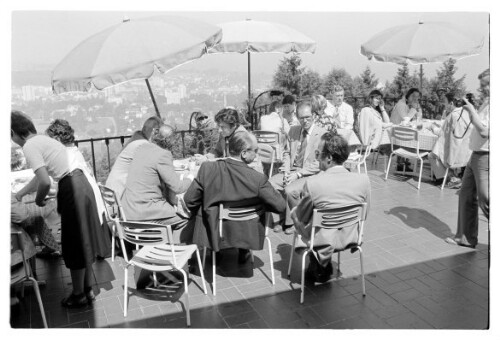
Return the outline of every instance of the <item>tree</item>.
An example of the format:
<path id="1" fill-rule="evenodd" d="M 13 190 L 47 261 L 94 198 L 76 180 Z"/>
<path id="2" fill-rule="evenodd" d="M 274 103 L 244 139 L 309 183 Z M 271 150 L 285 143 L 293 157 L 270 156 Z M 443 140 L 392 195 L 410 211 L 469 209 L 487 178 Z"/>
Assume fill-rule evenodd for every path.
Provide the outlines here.
<path id="1" fill-rule="evenodd" d="M 456 66 L 456 60 L 450 58 L 444 62 L 441 68 L 437 71 L 436 76 L 430 83 L 430 89 L 434 95 L 439 88 L 445 88 L 449 92 L 453 93 L 459 96 L 465 95 L 466 89 L 464 82 L 466 75 L 465 75 L 460 78 L 455 80 L 455 74 L 458 70 Z"/>
<path id="2" fill-rule="evenodd" d="M 415 71 L 413 75 L 410 74 L 410 70 L 406 61 L 405 63 L 400 66 L 397 71 L 396 75 L 391 83 L 388 88 L 388 96 L 399 98 L 406 94 L 409 89 L 413 87 L 419 87 L 419 78 Z"/>
<path id="3" fill-rule="evenodd" d="M 378 79 L 376 77 L 372 72 L 368 65 L 363 72 L 359 76 L 355 77 L 354 82 L 353 91 L 353 95 L 358 96 L 364 97 L 368 95 L 368 93 L 376 87 L 378 83 Z"/>
<path id="4" fill-rule="evenodd" d="M 341 85 L 344 89 L 345 97 L 349 97 L 353 95 L 352 91 L 353 89 L 353 80 L 347 71 L 343 68 L 334 68 L 323 78 L 323 95 L 327 96 L 332 93 L 334 85 Z"/>
<path id="5" fill-rule="evenodd" d="M 322 81 L 320 76 L 318 72 L 309 69 L 305 69 L 305 71 L 302 76 L 300 83 L 301 95 L 304 96 L 309 96 L 321 93 L 322 87 Z"/>
<path id="6" fill-rule="evenodd" d="M 286 90 L 299 97 L 301 96 L 300 89 L 300 85 L 301 77 L 305 69 L 300 68 L 302 61 L 298 54 L 295 53 L 288 57 L 283 58 L 280 63 L 273 77 L 273 86 L 282 90 Z"/>

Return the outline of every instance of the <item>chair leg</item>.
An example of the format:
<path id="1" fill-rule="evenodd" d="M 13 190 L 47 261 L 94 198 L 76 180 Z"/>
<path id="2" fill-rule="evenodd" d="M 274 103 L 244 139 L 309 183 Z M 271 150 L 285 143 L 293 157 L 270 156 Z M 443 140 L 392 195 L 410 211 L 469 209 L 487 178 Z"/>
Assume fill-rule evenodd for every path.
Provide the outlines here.
<path id="1" fill-rule="evenodd" d="M 420 166 L 419 177 L 417 189 L 419 190 L 420 188 L 422 174 L 423 168 L 423 161 L 421 158 L 420 162 Z"/>
<path id="2" fill-rule="evenodd" d="M 153 272 L 153 284 L 155 288 L 158 287 L 158 282 L 156 272 Z"/>
<path id="3" fill-rule="evenodd" d="M 363 162 L 364 167 L 365 171 L 365 174 L 368 175 L 367 168 L 366 158 Z"/>
<path id="4" fill-rule="evenodd" d="M 308 253 L 309 252 L 305 251 L 302 257 L 301 274 L 301 292 L 300 303 L 302 304 L 304 300 L 305 282 L 305 267 L 306 257 Z"/>
<path id="5" fill-rule="evenodd" d="M 128 299 L 128 265 L 126 265 L 124 269 L 124 317 L 127 317 Z"/>
<path id="6" fill-rule="evenodd" d="M 214 251 L 212 251 L 212 262 L 213 280 L 213 295 L 216 296 L 216 252 Z"/>
<path id="7" fill-rule="evenodd" d="M 389 159 L 388 164 L 386 170 L 385 179 L 386 181 L 388 177 L 388 173 L 389 171 L 392 158 L 392 153 L 389 157 Z"/>
<path id="8" fill-rule="evenodd" d="M 364 274 L 363 257 L 362 248 L 360 247 L 358 247 L 359 252 L 360 256 L 360 262 L 361 272 L 362 290 L 363 296 L 366 296 L 365 283 Z"/>
<path id="9" fill-rule="evenodd" d="M 288 277 L 290 277 L 291 270 L 293 257 L 294 252 L 295 248 L 296 241 L 297 235 L 298 234 L 294 233 L 294 236 L 292 244 L 290 257 L 288 271 Z"/>
<path id="10" fill-rule="evenodd" d="M 202 264 L 199 251 L 200 250 L 196 249 L 196 253 L 199 269 L 200 267 L 200 272 L 202 281 L 204 294 L 206 295 L 207 293 L 206 285 L 205 281 L 204 272 L 204 266 L 202 266 Z M 206 248 L 203 249 L 206 250 Z"/>
<path id="11" fill-rule="evenodd" d="M 250 250 L 251 260 L 252 265 L 254 262 L 254 255 L 252 250 Z"/>
<path id="12" fill-rule="evenodd" d="M 340 262 L 341 264 L 340 257 L 340 250 L 338 253 L 338 262 L 337 260 L 338 264 L 338 269 L 337 270 L 339 274 L 340 272 Z"/>
<path id="13" fill-rule="evenodd" d="M 203 270 L 205 267 L 205 261 L 206 257 L 207 247 L 204 247 L 203 252 L 202 268 Z"/>
<path id="14" fill-rule="evenodd" d="M 113 224 L 112 229 L 112 233 L 111 238 L 112 242 L 111 247 L 112 250 L 111 259 L 113 263 L 115 259 L 115 234 L 116 230 L 115 229 L 116 227 L 114 223 Z"/>
<path id="15" fill-rule="evenodd" d="M 449 169 L 450 168 L 446 168 L 445 174 L 443 180 L 441 187 L 441 190 L 443 190 L 445 185 Z"/>
<path id="16" fill-rule="evenodd" d="M 30 277 L 29 276 L 29 280 L 32 281 L 35 294 L 37 299 L 41 314 L 43 323 L 45 328 L 48 328 L 47 322 L 41 297 L 38 283 L 34 278 Z"/>
<path id="17" fill-rule="evenodd" d="M 359 163 L 358 161 L 357 166 L 358 174 L 361 174 L 361 169 L 360 171 L 361 165 L 360 161 Z"/>
<path id="18" fill-rule="evenodd" d="M 190 327 L 191 323 L 190 320 L 190 316 L 189 297 L 188 284 L 187 275 L 185 271 L 181 269 L 179 271 L 182 273 L 183 277 L 184 286 L 185 292 L 185 305 L 186 311 L 187 327 Z"/>
<path id="19" fill-rule="evenodd" d="M 267 240 L 268 245 L 269 257 L 270 261 L 271 273 L 272 285 L 275 285 L 275 282 L 274 267 L 272 253 L 271 242 L 269 238 L 269 237 L 264 238 Z"/>

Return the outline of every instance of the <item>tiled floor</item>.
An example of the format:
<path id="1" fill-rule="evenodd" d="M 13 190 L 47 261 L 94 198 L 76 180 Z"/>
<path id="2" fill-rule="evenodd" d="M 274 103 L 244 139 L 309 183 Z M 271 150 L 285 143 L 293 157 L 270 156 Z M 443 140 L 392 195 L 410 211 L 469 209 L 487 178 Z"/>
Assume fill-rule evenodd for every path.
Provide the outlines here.
<path id="1" fill-rule="evenodd" d="M 369 175 L 372 185 L 372 202 L 365 231 L 364 251 L 367 295 L 363 298 L 361 291 L 359 255 L 346 252 L 341 257 L 341 278 L 322 285 L 306 285 L 305 303 L 300 305 L 300 257 L 295 257 L 290 280 L 286 274 L 292 237 L 281 233 L 271 233 L 276 281 L 275 286 L 271 286 L 268 250 L 256 251 L 254 268 L 249 264 L 240 268 L 236 263 L 237 252 L 228 249 L 217 269 L 217 296 L 212 295 L 210 258 L 206 272 L 208 295 L 204 295 L 201 289 L 201 279 L 197 272 L 190 275 L 191 281 L 189 286 L 192 328 L 275 328 L 382 329 L 483 329 L 489 328 L 489 262 L 487 221 L 481 214 L 480 243 L 475 250 L 449 245 L 443 239 L 455 233 L 458 200 L 457 190 L 440 188 L 424 180 L 420 190 L 416 191 L 416 179 L 391 176 L 386 183 L 380 165 L 370 167 Z M 123 259 L 119 256 L 114 263 L 109 258 L 94 265 L 97 299 L 92 307 L 74 310 L 66 310 L 60 306 L 60 300 L 72 290 L 69 272 L 60 260 L 37 260 L 37 273 L 47 283 L 41 289 L 49 327 L 95 328 L 99 327 L 186 328 L 184 296 L 179 299 L 181 289 L 166 297 L 159 297 L 143 290 L 136 291 L 133 276 L 130 280 L 131 292 L 127 317 L 123 318 Z M 11 308 L 11 325 L 15 328 L 36 328 L 42 326 L 39 310 L 31 288 L 27 288 L 25 298 L 17 305 Z"/>

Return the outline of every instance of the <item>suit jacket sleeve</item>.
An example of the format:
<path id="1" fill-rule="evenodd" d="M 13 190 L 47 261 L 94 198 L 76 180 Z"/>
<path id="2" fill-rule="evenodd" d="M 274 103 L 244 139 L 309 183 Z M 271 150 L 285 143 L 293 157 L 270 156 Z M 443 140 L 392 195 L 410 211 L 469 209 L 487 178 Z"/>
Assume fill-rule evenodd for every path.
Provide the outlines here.
<path id="1" fill-rule="evenodd" d="M 301 221 L 304 225 L 308 224 L 312 217 L 313 212 L 313 208 L 314 208 L 312 199 L 308 186 L 307 182 L 306 182 L 302 191 L 303 198 L 302 198 L 297 207 L 295 211 L 295 213 L 299 221 Z"/>
<path id="2" fill-rule="evenodd" d="M 203 202 L 204 186 L 203 188 L 202 178 L 204 178 L 205 169 L 209 163 L 203 163 L 200 168 L 196 177 L 193 181 L 184 195 L 184 201 L 189 210 L 194 213 L 196 211 L 202 206 Z"/>
<path id="3" fill-rule="evenodd" d="M 314 162 L 307 162 L 304 167 L 300 170 L 300 173 L 304 176 L 310 176 L 319 173 L 320 169 L 319 168 L 319 162 L 316 160 L 312 161 Z"/>
<path id="4" fill-rule="evenodd" d="M 179 194 L 185 192 L 189 186 L 191 182 L 189 179 L 180 180 L 180 176 L 176 173 L 173 165 L 172 158 L 170 152 L 165 152 L 158 157 L 157 170 L 160 177 L 165 184 L 165 186 L 169 191 L 171 193 Z"/>
<path id="5" fill-rule="evenodd" d="M 345 124 L 343 128 L 352 130 L 353 129 L 354 119 L 354 114 L 352 106 L 349 105 L 346 119 Z"/>
<path id="6" fill-rule="evenodd" d="M 266 205 L 268 211 L 276 213 L 281 213 L 285 212 L 286 207 L 286 203 L 284 199 L 280 193 L 272 187 L 271 183 L 266 179 L 260 182 L 259 193 L 258 193 L 260 201 Z"/>

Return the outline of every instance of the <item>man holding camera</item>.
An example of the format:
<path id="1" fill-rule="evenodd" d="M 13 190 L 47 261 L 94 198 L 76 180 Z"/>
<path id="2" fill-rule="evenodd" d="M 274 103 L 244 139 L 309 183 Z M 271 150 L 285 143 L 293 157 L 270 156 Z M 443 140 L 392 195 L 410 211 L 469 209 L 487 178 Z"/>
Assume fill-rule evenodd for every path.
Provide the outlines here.
<path id="1" fill-rule="evenodd" d="M 452 238 L 447 238 L 445 242 L 461 246 L 475 248 L 478 242 L 478 205 L 489 221 L 489 90 L 490 76 L 489 69 L 481 73 L 478 77 L 480 81 L 480 89 L 484 96 L 484 100 L 478 112 L 466 97 L 463 98 L 464 103 L 463 108 L 468 114 L 473 127 L 470 136 L 470 149 L 473 151 L 471 157 L 466 167 L 462 180 L 462 185 L 459 196 L 458 221 L 456 235 Z"/>

